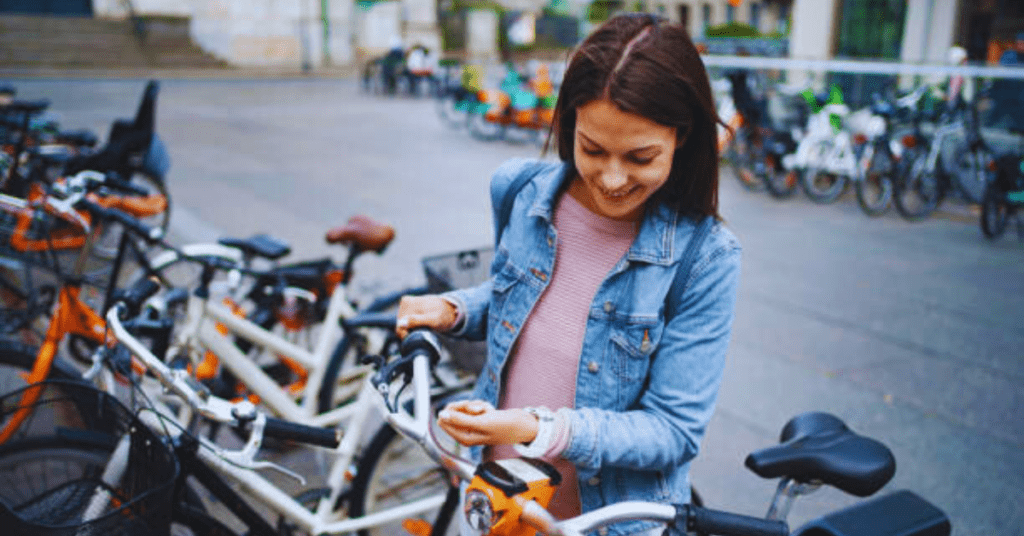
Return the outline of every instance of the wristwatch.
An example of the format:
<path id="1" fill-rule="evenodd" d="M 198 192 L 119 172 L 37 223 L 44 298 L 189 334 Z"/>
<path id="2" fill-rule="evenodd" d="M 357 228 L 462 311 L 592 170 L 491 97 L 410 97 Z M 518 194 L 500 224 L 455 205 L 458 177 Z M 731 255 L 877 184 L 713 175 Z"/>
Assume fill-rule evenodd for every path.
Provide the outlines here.
<path id="1" fill-rule="evenodd" d="M 537 434 L 533 440 L 529 444 L 520 443 L 514 444 L 513 447 L 521 456 L 532 458 L 538 458 L 544 455 L 550 447 L 555 433 L 555 415 L 551 410 L 546 407 L 527 407 L 523 409 L 537 418 L 538 422 Z"/>

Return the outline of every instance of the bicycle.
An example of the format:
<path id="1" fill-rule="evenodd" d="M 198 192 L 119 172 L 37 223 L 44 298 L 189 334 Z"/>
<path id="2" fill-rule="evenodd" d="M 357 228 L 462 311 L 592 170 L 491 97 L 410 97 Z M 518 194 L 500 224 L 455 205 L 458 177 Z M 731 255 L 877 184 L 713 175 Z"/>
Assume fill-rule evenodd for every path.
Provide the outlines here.
<path id="1" fill-rule="evenodd" d="M 371 380 L 388 409 L 387 419 L 399 432 L 417 442 L 435 461 L 466 482 L 464 520 L 476 533 L 496 536 L 530 534 L 534 530 L 551 535 L 579 535 L 625 520 L 648 520 L 667 524 L 666 534 L 681 534 L 687 530 L 702 534 L 755 535 L 789 535 L 786 518 L 794 499 L 827 485 L 860 497 L 872 496 L 890 480 L 895 472 L 895 459 L 884 444 L 851 431 L 837 416 L 813 411 L 796 416 L 783 427 L 779 444 L 749 454 L 744 464 L 762 478 L 781 478 L 765 519 L 712 510 L 691 504 L 675 505 L 639 501 L 613 504 L 567 520 L 555 520 L 544 508 L 560 478 L 552 466 L 539 460 L 522 458 L 476 464 L 444 450 L 431 430 L 430 371 L 441 354 L 436 336 L 427 330 L 416 330 L 402 342 L 400 354 L 389 360 L 377 358 L 377 371 Z M 904 490 L 862 502 L 812 521 L 792 533 L 807 536 L 903 535 L 910 536 L 950 535 L 951 527 L 947 516 L 938 508 L 910 491 Z M 404 391 L 411 383 L 414 387 L 411 396 Z M 457 505 L 445 503 L 452 510 Z"/>
<path id="2" fill-rule="evenodd" d="M 987 185 L 982 201 L 980 219 L 981 230 L 986 238 L 993 240 L 998 239 L 1005 231 L 1011 219 L 1015 219 L 1018 237 L 1024 241 L 1024 223 L 1020 220 L 1018 213 L 1024 206 L 1024 161 L 1019 154 L 1011 154 L 1000 157 L 996 162 L 997 171 L 995 179 Z"/>
<path id="3" fill-rule="evenodd" d="M 912 150 L 906 154 L 906 169 L 896 184 L 894 201 L 899 212 L 905 219 L 912 221 L 924 219 L 936 210 L 950 192 L 957 192 L 966 200 L 973 203 L 981 203 L 986 185 L 995 177 L 995 160 L 991 150 L 981 134 L 977 107 L 979 99 L 971 104 L 960 99 L 940 117 L 931 136 L 924 135 L 919 122 L 915 120 L 913 136 L 905 138 L 904 145 L 910 145 Z M 947 169 L 942 156 L 948 152 L 949 140 L 958 138 L 962 131 L 964 143 L 952 150 L 953 169 Z"/>
<path id="4" fill-rule="evenodd" d="M 282 526 L 312 534 L 338 534 L 366 530 L 390 522 L 401 522 L 437 508 L 444 499 L 431 490 L 447 484 L 429 466 L 427 474 L 411 483 L 416 489 L 391 490 L 396 493 L 419 492 L 415 501 L 361 516 L 350 510 L 348 518 L 339 518 L 342 501 L 341 489 L 352 459 L 343 455 L 356 447 L 367 412 L 349 422 L 347 432 L 275 419 L 267 416 L 246 400 L 232 402 L 215 396 L 194 380 L 186 371 L 169 367 L 130 332 L 131 324 L 146 317 L 131 317 L 127 312 L 137 310 L 158 287 L 150 281 L 150 288 L 134 287 L 107 312 L 106 319 L 112 335 L 127 352 L 123 354 L 104 345 L 97 351 L 95 372 L 103 362 L 110 370 L 132 372 L 134 359 L 158 381 L 163 390 L 148 389 L 150 393 L 167 392 L 170 396 L 142 396 L 150 405 L 146 426 L 171 438 L 182 467 L 182 479 L 193 475 L 218 502 L 225 505 L 248 529 L 247 534 L 278 534 Z M 328 478 L 328 489 L 311 489 L 292 498 L 279 487 L 257 473 L 257 469 L 268 468 L 304 481 L 299 475 L 284 467 L 255 459 L 264 436 L 314 444 L 333 449 L 336 457 Z M 206 437 L 190 435 L 165 402 L 172 399 L 178 404 L 185 405 L 204 418 L 243 430 L 248 435 L 245 446 L 237 450 L 228 450 Z M 200 527 L 216 526 L 226 534 L 235 533 L 215 519 L 201 515 L 181 499 L 175 503 L 175 518 L 189 525 L 193 519 L 201 519 Z M 360 478 L 382 468 L 380 459 L 361 460 L 347 497 L 350 502 L 366 489 L 360 489 Z M 367 382 L 355 404 L 376 409 L 378 397 Z M 225 479 L 240 485 L 262 507 L 255 507 L 226 485 Z M 281 516 L 277 529 L 265 520 L 257 508 L 268 508 Z M 107 467 L 121 467 L 115 456 Z M 133 392 L 143 388 L 136 380 Z M 410 469 L 399 465 L 400 473 Z"/>

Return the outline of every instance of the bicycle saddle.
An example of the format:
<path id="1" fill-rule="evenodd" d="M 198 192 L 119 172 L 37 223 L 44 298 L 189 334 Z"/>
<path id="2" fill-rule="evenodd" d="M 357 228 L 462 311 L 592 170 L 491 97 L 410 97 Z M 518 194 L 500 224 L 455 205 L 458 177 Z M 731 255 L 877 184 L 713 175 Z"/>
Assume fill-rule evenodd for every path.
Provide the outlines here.
<path id="1" fill-rule="evenodd" d="M 55 139 L 56 143 L 64 143 L 77 146 L 94 147 L 98 142 L 98 138 L 95 133 L 85 130 L 75 130 L 71 131 L 61 131 L 56 134 Z"/>
<path id="2" fill-rule="evenodd" d="M 780 444 L 753 452 L 745 459 L 745 465 L 762 478 L 786 477 L 801 482 L 820 482 L 857 496 L 866 497 L 876 492 L 891 479 L 895 471 L 895 460 L 890 450 L 879 441 L 854 433 L 838 418 L 830 414 L 817 412 L 808 412 L 796 416 L 785 425 L 780 436 Z"/>
<path id="3" fill-rule="evenodd" d="M 256 256 L 272 260 L 276 260 L 281 258 L 290 253 L 290 245 L 278 238 L 265 234 L 259 234 L 246 238 L 222 238 L 218 240 L 219 244 L 240 249 L 248 256 Z"/>
<path id="4" fill-rule="evenodd" d="M 325 237 L 328 244 L 338 244 L 351 243 L 361 250 L 382 253 L 394 238 L 395 234 L 394 228 L 389 225 L 376 222 L 370 218 L 362 215 L 357 215 L 350 218 L 344 225 L 328 230 Z"/>
<path id="5" fill-rule="evenodd" d="M 14 100 L 7 104 L 0 105 L 0 112 L 6 112 L 25 113 L 30 115 L 34 115 L 44 112 L 50 105 L 50 101 L 45 99 L 40 100 Z"/>

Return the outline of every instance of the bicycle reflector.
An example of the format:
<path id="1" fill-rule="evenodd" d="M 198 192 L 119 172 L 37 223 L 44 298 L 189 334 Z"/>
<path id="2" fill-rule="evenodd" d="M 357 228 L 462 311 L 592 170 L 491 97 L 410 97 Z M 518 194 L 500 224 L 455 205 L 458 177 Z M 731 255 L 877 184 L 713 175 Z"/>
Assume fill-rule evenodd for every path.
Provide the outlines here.
<path id="1" fill-rule="evenodd" d="M 552 465 L 537 459 L 519 458 L 486 462 L 479 466 L 466 491 L 464 507 L 467 523 L 479 535 L 510 536 L 532 536 L 537 530 L 519 522 L 523 504 L 533 500 L 546 509 L 551 499 L 555 488 L 561 481 L 561 476 Z"/>

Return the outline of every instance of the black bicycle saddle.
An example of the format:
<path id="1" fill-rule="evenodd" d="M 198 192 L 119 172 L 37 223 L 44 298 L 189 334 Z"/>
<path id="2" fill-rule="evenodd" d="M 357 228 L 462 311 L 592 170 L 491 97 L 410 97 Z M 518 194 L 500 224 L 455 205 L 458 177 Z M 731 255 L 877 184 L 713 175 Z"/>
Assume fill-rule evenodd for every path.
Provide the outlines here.
<path id="1" fill-rule="evenodd" d="M 745 465 L 762 478 L 775 478 L 786 477 L 802 483 L 819 482 L 830 485 L 853 495 L 865 497 L 875 493 L 891 479 L 895 472 L 895 459 L 888 447 L 873 439 L 859 435 L 849 429 L 839 418 L 827 413 L 810 412 L 797 415 L 785 425 L 780 436 L 780 444 L 753 452 L 745 459 Z"/>
<path id="2" fill-rule="evenodd" d="M 290 246 L 280 239 L 266 234 L 259 234 L 243 239 L 227 237 L 218 239 L 218 243 L 223 245 L 240 249 L 247 255 L 262 257 L 271 260 L 276 260 L 285 256 L 290 253 Z"/>

